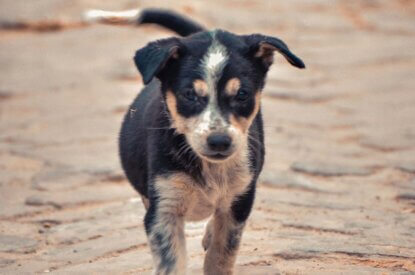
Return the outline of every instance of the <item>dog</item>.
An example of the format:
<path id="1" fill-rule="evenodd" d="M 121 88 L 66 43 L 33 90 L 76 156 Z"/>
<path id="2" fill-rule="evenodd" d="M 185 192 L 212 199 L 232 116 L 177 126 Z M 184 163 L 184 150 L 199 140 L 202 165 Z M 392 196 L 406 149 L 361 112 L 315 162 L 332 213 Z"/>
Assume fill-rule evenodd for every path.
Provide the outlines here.
<path id="1" fill-rule="evenodd" d="M 291 52 L 285 43 L 278 38 L 260 34 L 240 35 L 218 29 L 209 31 L 191 20 L 170 11 L 153 9 L 118 12 L 91 11 L 86 15 L 90 21 L 123 24 L 142 24 L 151 23 L 160 25 L 177 33 L 182 37 L 172 37 L 152 42 L 137 51 L 133 59 L 146 86 L 133 102 L 125 116 L 119 136 L 119 149 L 122 166 L 128 179 L 141 196 L 146 210 L 144 224 L 154 261 L 154 274 L 186 274 L 186 251 L 184 227 L 185 221 L 199 221 L 210 217 L 202 243 L 206 253 L 204 264 L 204 275 L 233 274 L 233 269 L 243 230 L 254 203 L 256 183 L 264 162 L 264 136 L 261 109 L 261 96 L 268 70 L 272 63 L 274 51 L 282 54 L 289 63 L 298 68 L 305 68 L 303 61 Z"/>

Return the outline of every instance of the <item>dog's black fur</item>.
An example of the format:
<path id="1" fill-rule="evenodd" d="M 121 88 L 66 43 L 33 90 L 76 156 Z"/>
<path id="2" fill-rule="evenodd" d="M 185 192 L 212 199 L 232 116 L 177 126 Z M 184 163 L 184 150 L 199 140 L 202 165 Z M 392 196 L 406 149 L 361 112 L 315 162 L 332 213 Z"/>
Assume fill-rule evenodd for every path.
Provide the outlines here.
<path id="1" fill-rule="evenodd" d="M 190 179 L 183 185 L 183 189 L 192 188 L 203 190 L 211 188 L 212 180 L 206 173 L 215 173 L 218 168 L 206 169 L 215 165 L 226 166 L 233 154 L 219 152 L 212 155 L 206 155 L 191 143 L 189 137 L 195 129 L 180 130 L 178 121 L 192 121 L 206 110 L 213 94 L 217 101 L 217 111 L 225 125 L 236 128 L 241 126 L 234 121 L 247 121 L 246 148 L 248 157 L 246 162 L 231 160 L 249 176 L 249 182 L 243 186 L 243 190 L 232 195 L 229 210 L 223 209 L 223 205 L 214 205 L 212 211 L 217 217 L 211 228 L 221 227 L 221 223 L 232 223 L 225 236 L 223 258 L 231 257 L 229 262 L 215 264 L 213 258 L 222 251 L 220 247 L 209 256 L 209 243 L 206 244 L 208 251 L 205 266 L 205 274 L 227 274 L 231 273 L 243 226 L 250 213 L 254 201 L 256 182 L 264 163 L 264 138 L 262 116 L 259 107 L 259 95 L 264 86 L 267 71 L 272 62 L 272 53 L 277 50 L 294 66 L 304 69 L 304 63 L 290 51 L 284 43 L 277 38 L 257 34 L 253 35 L 236 35 L 222 30 L 206 31 L 197 24 L 176 14 L 163 11 L 152 10 L 142 14 L 138 22 L 159 24 L 187 37 L 180 38 L 174 37 L 154 42 L 137 51 L 134 61 L 147 85 L 133 102 L 124 118 L 119 139 L 121 162 L 127 178 L 142 196 L 146 206 L 145 227 L 156 262 L 157 275 L 183 272 L 179 265 L 177 247 L 182 237 L 175 236 L 182 233 L 176 226 L 170 230 L 159 229 L 170 225 L 162 220 L 167 219 L 171 224 L 182 217 L 186 218 L 186 211 L 177 215 L 166 210 L 161 205 L 167 202 L 175 191 L 165 183 L 159 183 L 160 178 L 169 180 L 176 175 L 187 175 Z M 226 51 L 226 61 L 220 71 L 215 72 L 215 89 L 211 97 L 195 92 L 194 82 L 201 79 L 206 85 L 206 69 L 203 65 L 207 54 L 214 43 L 220 44 L 220 49 Z M 223 183 L 228 183 L 239 174 L 228 174 L 221 170 L 224 175 L 212 175 L 213 178 L 226 178 Z M 229 95 L 226 90 L 231 79 L 236 79 L 236 94 Z M 205 238 L 213 238 L 221 233 L 212 229 Z M 219 212 L 226 213 L 228 221 L 219 217 Z M 198 140 L 203 146 L 206 140 Z M 168 105 L 169 100 L 176 105 Z M 216 62 L 213 55 L 211 62 Z M 187 200 L 185 195 L 181 200 Z"/>
<path id="2" fill-rule="evenodd" d="M 168 10 L 154 9 L 144 9 L 140 14 L 137 20 L 137 25 L 146 24 L 156 24 L 165 27 L 174 31 L 181 36 L 186 36 L 199 32 L 206 30 L 202 26 L 191 20 L 185 17 L 174 12 Z"/>

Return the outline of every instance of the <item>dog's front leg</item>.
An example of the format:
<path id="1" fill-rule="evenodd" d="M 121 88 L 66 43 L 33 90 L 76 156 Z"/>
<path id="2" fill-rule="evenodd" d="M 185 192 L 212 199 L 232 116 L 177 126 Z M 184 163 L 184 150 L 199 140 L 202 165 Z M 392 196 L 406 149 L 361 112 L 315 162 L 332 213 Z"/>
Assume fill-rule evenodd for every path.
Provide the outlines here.
<path id="1" fill-rule="evenodd" d="M 185 274 L 186 266 L 186 253 L 184 231 L 184 223 L 182 218 L 170 214 L 157 212 L 153 219 L 153 224 L 147 234 L 149 243 L 153 256 L 155 266 L 154 267 L 154 274 L 160 275 L 175 274 L 180 275 Z"/>
<path id="2" fill-rule="evenodd" d="M 242 223 L 235 221 L 230 213 L 217 212 L 212 219 L 208 228 L 206 229 L 210 231 L 205 233 L 210 235 L 209 242 L 204 264 L 204 275 L 233 275 L 233 269 L 243 230 L 245 222 Z"/>
<path id="3" fill-rule="evenodd" d="M 253 181 L 248 190 L 242 195 L 234 199 L 232 206 L 228 209 L 218 209 L 209 223 L 206 230 L 205 237 L 203 241 L 203 245 L 207 251 L 204 264 L 204 275 L 232 275 L 234 266 L 242 235 L 246 220 L 249 216 L 253 205 L 255 193 L 255 181 Z"/>
<path id="4" fill-rule="evenodd" d="M 154 273 L 158 275 L 173 274 L 181 275 L 186 274 L 186 250 L 184 230 L 184 214 L 186 207 L 186 198 L 188 194 L 185 182 L 178 180 L 178 177 L 170 178 L 157 179 L 154 184 L 156 195 L 150 202 L 150 206 L 145 217 L 145 225 L 149 243 L 153 256 L 155 266 Z"/>

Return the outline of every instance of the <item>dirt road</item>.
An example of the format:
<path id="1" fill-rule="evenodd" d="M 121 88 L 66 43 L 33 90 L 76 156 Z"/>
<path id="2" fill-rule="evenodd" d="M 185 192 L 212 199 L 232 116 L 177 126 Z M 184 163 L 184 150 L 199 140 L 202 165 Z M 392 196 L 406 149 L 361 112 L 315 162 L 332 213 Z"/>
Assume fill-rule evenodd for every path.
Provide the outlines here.
<path id="1" fill-rule="evenodd" d="M 307 70 L 301 71 L 291 67 L 279 56 L 270 72 L 263 96 L 263 110 L 266 128 L 266 164 L 260 182 L 254 209 L 247 225 L 237 263 L 237 274 L 344 273 L 407 274 L 415 271 L 415 8 L 414 1 L 395 0 L 233 1 L 182 1 L 166 5 L 163 1 L 65 1 L 61 0 L 29 1 L 4 0 L 0 4 L 0 175 L 0 274 L 13 274 L 53 272 L 59 274 L 150 273 L 152 263 L 142 223 L 144 212 L 138 197 L 123 176 L 117 154 L 117 137 L 122 116 L 143 85 L 131 59 L 135 50 L 148 42 L 172 34 L 154 26 L 135 28 L 79 24 L 81 12 L 88 8 L 121 9 L 161 5 L 185 13 L 211 28 L 223 28 L 239 33 L 259 32 L 281 37 L 307 65 Z M 187 225 L 188 262 L 193 274 L 200 274 L 204 253 L 201 245 L 204 223 Z"/>

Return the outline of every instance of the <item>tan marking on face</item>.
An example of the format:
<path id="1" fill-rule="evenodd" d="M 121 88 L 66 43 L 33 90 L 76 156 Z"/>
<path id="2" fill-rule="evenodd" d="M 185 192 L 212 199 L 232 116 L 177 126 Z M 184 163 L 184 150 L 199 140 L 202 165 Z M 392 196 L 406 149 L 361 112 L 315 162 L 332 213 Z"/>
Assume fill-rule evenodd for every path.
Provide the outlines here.
<path id="1" fill-rule="evenodd" d="M 203 80 L 198 79 L 193 82 L 193 84 L 194 88 L 197 95 L 202 96 L 202 97 L 207 96 L 208 92 L 208 87 L 207 83 Z"/>
<path id="2" fill-rule="evenodd" d="M 254 109 L 252 113 L 249 117 L 245 118 L 246 117 L 236 117 L 232 114 L 230 117 L 230 121 L 233 126 L 237 128 L 243 133 L 247 133 L 248 130 L 253 120 L 259 111 L 261 98 L 261 94 L 258 90 L 255 96 L 255 105 Z"/>
<path id="3" fill-rule="evenodd" d="M 184 134 L 187 130 L 187 128 L 185 122 L 185 118 L 180 115 L 177 110 L 177 101 L 176 97 L 172 91 L 168 90 L 166 94 L 166 104 L 171 116 L 173 127 L 177 129 L 178 132 Z"/>
<path id="4" fill-rule="evenodd" d="M 237 78 L 233 78 L 227 81 L 225 88 L 225 91 L 227 95 L 232 96 L 236 95 L 239 89 L 240 89 L 241 83 L 239 79 Z"/>
<path id="5" fill-rule="evenodd" d="M 186 118 L 180 115 L 177 110 L 177 101 L 176 97 L 172 91 L 168 90 L 166 94 L 166 104 L 169 111 L 171 117 L 172 127 L 176 129 L 177 132 L 185 135 L 190 145 L 195 152 L 199 153 L 205 145 L 207 137 L 210 133 L 209 127 L 210 127 L 209 123 L 211 120 L 210 116 L 210 112 L 205 111 L 200 113 L 199 115 L 193 116 L 189 118 Z"/>
<path id="6" fill-rule="evenodd" d="M 175 94 L 170 90 L 168 90 L 166 94 L 166 101 L 167 107 L 171 116 L 172 127 L 175 128 L 177 132 L 186 135 L 189 139 L 190 134 L 196 129 L 200 122 L 200 115 L 188 118 L 186 118 L 180 115 L 177 110 L 177 100 Z"/>

